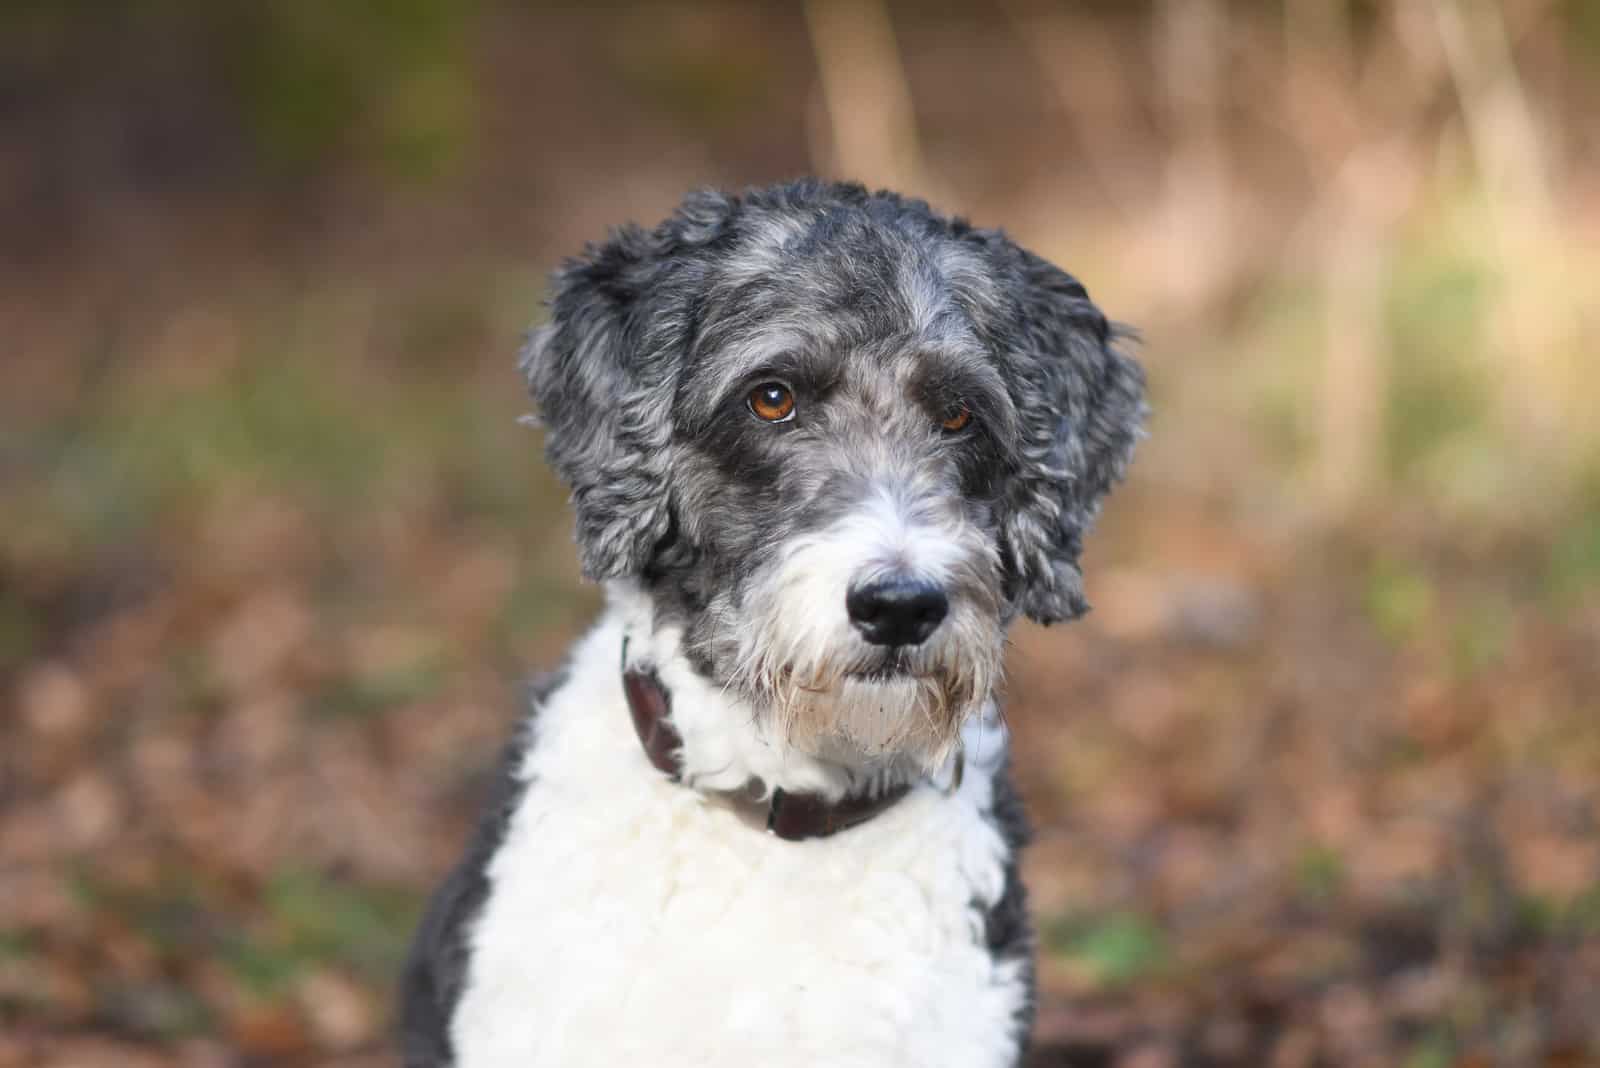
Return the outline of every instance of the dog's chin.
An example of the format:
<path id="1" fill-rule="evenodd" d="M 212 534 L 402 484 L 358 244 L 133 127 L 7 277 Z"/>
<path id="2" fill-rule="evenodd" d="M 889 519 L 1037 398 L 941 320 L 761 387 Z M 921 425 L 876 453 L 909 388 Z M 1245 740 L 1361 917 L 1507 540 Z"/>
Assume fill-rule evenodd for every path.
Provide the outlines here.
<path id="1" fill-rule="evenodd" d="M 916 673 L 890 661 L 855 668 L 823 683 L 798 678 L 794 672 L 782 672 L 767 695 L 777 723 L 787 742 L 808 754 L 832 760 L 857 761 L 870 764 L 905 762 L 930 770 L 943 765 L 958 743 L 962 726 L 988 695 L 987 687 L 981 693 L 961 677 L 938 672 Z"/>

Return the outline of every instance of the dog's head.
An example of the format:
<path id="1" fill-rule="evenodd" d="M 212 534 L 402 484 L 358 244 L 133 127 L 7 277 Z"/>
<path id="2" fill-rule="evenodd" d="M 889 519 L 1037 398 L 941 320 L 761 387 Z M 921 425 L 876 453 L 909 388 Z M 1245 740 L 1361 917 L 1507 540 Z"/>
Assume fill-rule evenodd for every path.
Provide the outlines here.
<path id="1" fill-rule="evenodd" d="M 936 215 L 924 203 L 849 185 L 802 182 L 734 196 L 697 192 L 654 231 L 627 226 L 558 272 L 550 322 L 533 335 L 524 361 L 547 431 L 548 458 L 572 488 L 583 568 L 593 579 L 636 579 L 654 596 L 658 616 L 683 626 L 685 649 L 697 668 L 765 710 L 802 749 L 938 759 L 998 682 L 1005 628 L 1020 613 L 1045 623 L 1074 618 L 1087 609 L 1078 562 L 1083 538 L 1103 495 L 1124 470 L 1143 417 L 1143 375 L 1115 346 L 1116 333 L 1076 280 L 994 232 Z"/>

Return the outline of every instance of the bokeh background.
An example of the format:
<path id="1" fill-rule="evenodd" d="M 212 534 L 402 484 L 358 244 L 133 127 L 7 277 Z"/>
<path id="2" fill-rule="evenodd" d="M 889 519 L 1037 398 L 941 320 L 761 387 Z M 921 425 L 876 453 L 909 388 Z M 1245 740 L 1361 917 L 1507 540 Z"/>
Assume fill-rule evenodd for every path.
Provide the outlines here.
<path id="1" fill-rule="evenodd" d="M 1090 618 L 1067 628 L 1018 630 L 1009 685 L 1019 773 L 1039 829 L 1027 868 L 1042 936 L 1038 1065 L 1581 1065 L 1600 1060 L 1600 4 L 1589 0 L 1010 2 L 611 3 L 10 0 L 0 8 L 0 1065 L 388 1065 L 389 990 L 424 894 L 458 853 L 525 679 L 553 666 L 599 602 L 577 575 L 564 495 L 543 467 L 513 357 L 553 265 L 621 220 L 657 221 L 690 186 L 743 186 L 810 172 L 896 187 L 1009 233 L 1081 277 L 1109 313 L 1140 328 L 1154 396 L 1150 436 L 1089 545 Z"/>

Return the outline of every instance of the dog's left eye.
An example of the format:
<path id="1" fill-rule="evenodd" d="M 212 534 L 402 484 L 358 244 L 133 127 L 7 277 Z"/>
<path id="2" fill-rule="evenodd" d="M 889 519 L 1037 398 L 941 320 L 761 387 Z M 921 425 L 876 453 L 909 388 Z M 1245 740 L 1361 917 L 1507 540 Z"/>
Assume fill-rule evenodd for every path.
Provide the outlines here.
<path id="1" fill-rule="evenodd" d="M 973 414 L 970 408 L 963 402 L 957 402 L 945 411 L 940 426 L 946 433 L 956 433 L 966 429 L 973 419 Z"/>
<path id="2" fill-rule="evenodd" d="M 794 418 L 795 402 L 791 389 L 779 382 L 767 382 L 755 387 L 747 397 L 747 404 L 752 413 L 764 421 L 775 423 L 784 422 Z"/>

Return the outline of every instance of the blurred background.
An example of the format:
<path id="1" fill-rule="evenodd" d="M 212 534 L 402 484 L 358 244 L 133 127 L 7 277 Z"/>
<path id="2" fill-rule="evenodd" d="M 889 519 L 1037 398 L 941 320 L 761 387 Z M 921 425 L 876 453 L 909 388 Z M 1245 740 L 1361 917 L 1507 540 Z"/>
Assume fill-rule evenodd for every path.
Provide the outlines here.
<path id="1" fill-rule="evenodd" d="M 1590 0 L 1007 2 L 612 3 L 8 0 L 0 9 L 0 1065 L 387 1065 L 390 988 L 424 894 L 459 853 L 524 680 L 552 666 L 599 603 L 577 574 L 564 495 L 544 468 L 513 359 L 556 262 L 625 219 L 655 223 L 690 186 L 759 184 L 809 172 L 892 186 L 1009 233 L 1083 279 L 1103 308 L 1141 330 L 1155 413 L 1129 483 L 1112 497 L 1085 562 L 1095 614 L 1070 628 L 1018 630 L 1008 683 L 1019 774 L 1039 830 L 1027 871 L 1042 937 L 1038 1066 L 1600 1064 L 1600 121 L 1600 3 Z"/>

